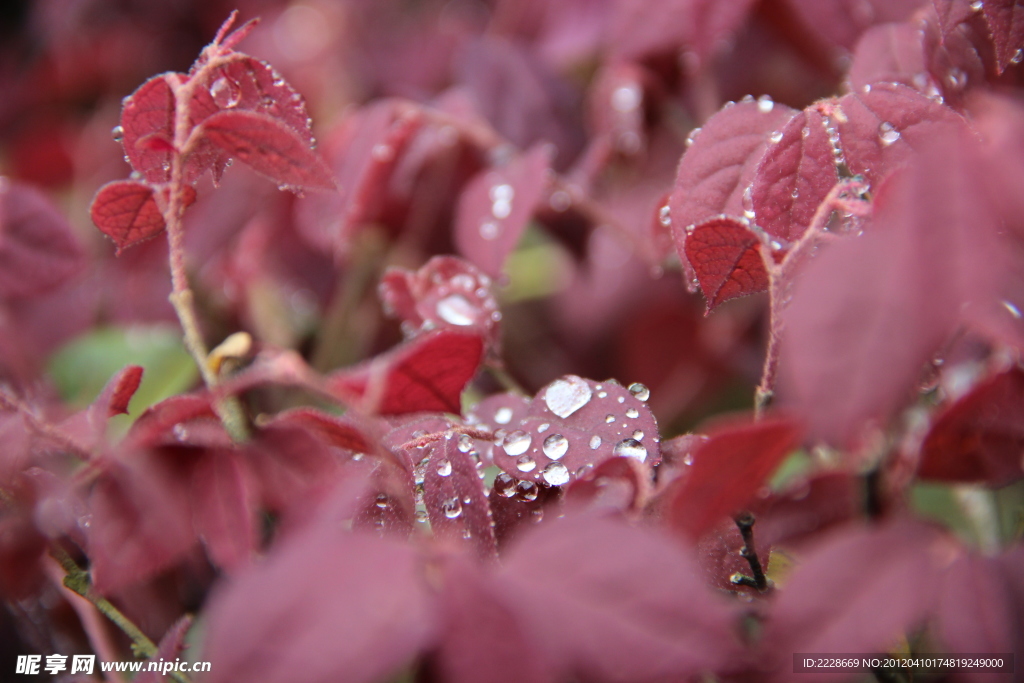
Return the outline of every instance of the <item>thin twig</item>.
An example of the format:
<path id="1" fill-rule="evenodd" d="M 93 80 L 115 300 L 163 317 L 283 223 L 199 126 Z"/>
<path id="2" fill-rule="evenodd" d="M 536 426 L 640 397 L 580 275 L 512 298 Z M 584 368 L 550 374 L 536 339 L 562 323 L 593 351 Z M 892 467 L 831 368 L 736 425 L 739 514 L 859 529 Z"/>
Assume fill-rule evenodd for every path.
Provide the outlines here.
<path id="1" fill-rule="evenodd" d="M 770 586 L 756 552 L 753 534 L 753 527 L 756 520 L 751 512 L 742 512 L 734 519 L 745 543 L 740 552 L 741 556 L 745 559 L 750 567 L 753 577 L 749 577 L 738 573 L 731 576 L 731 582 L 736 585 L 742 585 L 754 588 L 762 593 L 766 592 Z"/>

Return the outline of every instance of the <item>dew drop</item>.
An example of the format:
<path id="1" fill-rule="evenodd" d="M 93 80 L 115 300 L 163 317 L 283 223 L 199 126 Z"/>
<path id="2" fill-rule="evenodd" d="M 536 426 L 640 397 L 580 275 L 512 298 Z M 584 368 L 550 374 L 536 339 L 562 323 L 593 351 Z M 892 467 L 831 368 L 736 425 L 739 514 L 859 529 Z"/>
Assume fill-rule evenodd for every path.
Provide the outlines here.
<path id="1" fill-rule="evenodd" d="M 692 465 L 693 463 L 693 457 L 692 453 L 687 453 L 683 458 L 682 460 L 685 465 Z"/>
<path id="2" fill-rule="evenodd" d="M 607 392 L 603 391 L 599 391 L 597 395 L 599 397 L 598 398 L 602 399 L 607 398 Z"/>
<path id="3" fill-rule="evenodd" d="M 560 486 L 566 484 L 569 480 L 570 476 L 567 468 L 562 463 L 556 462 L 552 462 L 546 466 L 542 472 L 542 476 L 547 483 L 552 486 Z"/>
<path id="4" fill-rule="evenodd" d="M 457 447 L 460 452 L 465 453 L 469 453 L 473 448 L 472 438 L 465 434 L 460 434 L 458 441 Z"/>
<path id="5" fill-rule="evenodd" d="M 550 428 L 550 423 L 543 423 L 538 426 L 537 431 L 538 434 L 542 434 Z"/>
<path id="6" fill-rule="evenodd" d="M 641 442 L 645 435 L 643 431 L 641 430 L 635 430 L 632 434 L 633 438 Z"/>
<path id="7" fill-rule="evenodd" d="M 415 513 L 415 518 L 416 522 L 421 523 L 426 523 L 428 520 L 428 513 L 424 510 L 417 510 Z"/>
<path id="8" fill-rule="evenodd" d="M 569 443 L 567 438 L 560 434 L 551 434 L 544 440 L 542 450 L 547 457 L 553 460 L 558 460 L 567 452 Z"/>
<path id="9" fill-rule="evenodd" d="M 507 424 L 511 421 L 513 414 L 512 408 L 507 407 L 500 407 L 495 413 L 494 419 L 497 424 Z"/>
<path id="10" fill-rule="evenodd" d="M 494 483 L 494 488 L 502 497 L 509 498 L 516 494 L 516 481 L 511 476 L 504 472 L 500 472 L 495 478 Z"/>
<path id="11" fill-rule="evenodd" d="M 515 493 L 518 498 L 523 501 L 530 502 L 536 500 L 539 494 L 539 489 L 537 485 L 530 481 L 522 480 L 517 483 L 515 487 Z"/>
<path id="12" fill-rule="evenodd" d="M 671 218 L 670 205 L 663 205 L 659 210 L 659 222 L 662 226 L 667 228 L 671 226 L 672 222 Z"/>
<path id="13" fill-rule="evenodd" d="M 492 202 L 503 201 L 511 202 L 514 196 L 515 192 L 513 187 L 506 183 L 490 186 L 488 193 Z"/>
<path id="14" fill-rule="evenodd" d="M 118 125 L 111 130 L 111 134 L 115 142 L 122 142 L 124 135 L 124 130 L 122 126 Z"/>
<path id="15" fill-rule="evenodd" d="M 375 503 L 376 507 L 383 509 L 388 506 L 388 497 L 385 493 L 380 493 L 376 496 Z"/>
<path id="16" fill-rule="evenodd" d="M 801 133 L 801 137 L 805 139 L 810 136 L 810 128 L 806 126 L 802 128 Z"/>
<path id="17" fill-rule="evenodd" d="M 472 325 L 475 321 L 475 317 L 476 311 L 471 303 L 465 297 L 460 294 L 452 294 L 438 301 L 436 306 L 436 310 L 439 317 L 450 324 L 458 326 L 465 326 Z"/>
<path id="18" fill-rule="evenodd" d="M 452 466 L 450 461 L 446 459 L 442 459 L 437 463 L 436 470 L 438 475 L 443 477 L 447 477 L 451 475 L 452 471 Z"/>
<path id="19" fill-rule="evenodd" d="M 639 413 L 637 409 L 633 408 L 629 408 L 626 412 L 626 417 L 634 419 L 638 417 Z"/>
<path id="20" fill-rule="evenodd" d="M 1011 302 L 1006 300 L 1004 300 L 1001 302 L 1003 306 L 1014 318 L 1018 319 L 1022 319 L 1022 314 L 1018 307 Z"/>
<path id="21" fill-rule="evenodd" d="M 1013 64 L 1017 65 L 1024 61 L 1024 49 L 1017 49 L 1009 61 Z"/>
<path id="22" fill-rule="evenodd" d="M 596 450 L 601 446 L 602 442 L 601 437 L 597 435 L 593 435 L 589 441 L 589 445 L 592 450 Z"/>
<path id="23" fill-rule="evenodd" d="M 770 96 L 766 95 L 762 95 L 757 98 L 757 104 L 758 110 L 762 113 L 770 113 L 774 107 L 774 102 Z"/>
<path id="24" fill-rule="evenodd" d="M 686 139 L 685 144 L 687 148 L 691 146 L 701 132 L 701 128 L 698 127 L 691 130 Z"/>
<path id="25" fill-rule="evenodd" d="M 179 441 L 184 441 L 188 439 L 189 435 L 188 429 L 184 425 L 179 423 L 180 424 L 175 424 L 172 430 L 174 437 Z"/>
<path id="26" fill-rule="evenodd" d="M 865 84 L 862 88 L 862 92 L 868 95 L 871 91 L 871 84 Z"/>
<path id="27" fill-rule="evenodd" d="M 534 523 L 539 523 L 543 520 L 544 512 L 543 508 L 538 508 L 530 511 L 531 517 Z"/>
<path id="28" fill-rule="evenodd" d="M 493 221 L 485 221 L 480 225 L 479 232 L 482 238 L 486 240 L 493 240 L 497 238 L 499 231 L 499 227 L 497 223 Z"/>
<path id="29" fill-rule="evenodd" d="M 507 218 L 511 212 L 511 202 L 506 200 L 495 200 L 492 204 L 491 212 L 494 217 L 500 219 Z"/>
<path id="30" fill-rule="evenodd" d="M 520 456 L 528 450 L 532 441 L 531 435 L 525 431 L 517 430 L 506 435 L 502 441 L 502 447 L 509 456 Z M 529 471 L 533 469 L 533 465 L 528 469 L 522 471 Z"/>
<path id="31" fill-rule="evenodd" d="M 525 473 L 533 471 L 536 467 L 536 463 L 532 457 L 528 455 L 523 455 L 518 458 L 516 466 L 518 470 Z"/>
<path id="32" fill-rule="evenodd" d="M 615 419 L 614 415 L 608 414 L 607 416 L 606 414 L 605 422 L 609 424 L 614 423 Z"/>
<path id="33" fill-rule="evenodd" d="M 770 142 L 774 144 L 778 143 L 782 140 L 783 136 L 782 131 L 775 131 L 770 137 Z"/>
<path id="34" fill-rule="evenodd" d="M 649 389 L 644 385 L 640 383 L 633 383 L 628 387 L 628 391 L 636 398 L 641 401 L 648 401 L 650 394 Z"/>
<path id="35" fill-rule="evenodd" d="M 590 473 L 594 469 L 594 465 L 591 463 L 587 463 L 579 468 L 576 472 L 577 479 L 582 478 Z"/>
<path id="36" fill-rule="evenodd" d="M 628 113 L 636 109 L 640 105 L 642 98 L 642 94 L 639 88 L 634 84 L 619 86 L 612 92 L 611 102 L 614 109 L 622 113 Z"/>
<path id="37" fill-rule="evenodd" d="M 580 377 L 573 375 L 569 375 L 552 383 L 545 392 L 544 401 L 548 409 L 556 415 L 563 418 L 567 418 L 588 403 L 592 396 L 590 385 Z"/>
<path id="38" fill-rule="evenodd" d="M 967 86 L 968 76 L 964 70 L 958 68 L 952 68 L 947 75 L 947 79 L 951 87 L 955 89 L 962 89 Z"/>
<path id="39" fill-rule="evenodd" d="M 613 450 L 613 454 L 617 456 L 630 457 L 642 462 L 646 461 L 647 451 L 643 444 L 632 438 L 626 438 L 616 444 Z"/>
<path id="40" fill-rule="evenodd" d="M 983 4 L 982 0 L 976 0 L 970 4 L 971 11 L 978 12 L 983 10 Z"/>
<path id="41" fill-rule="evenodd" d="M 441 509 L 447 519 L 455 519 L 461 516 L 462 512 L 462 505 L 457 497 L 453 497 L 445 500 L 442 504 Z"/>
<path id="42" fill-rule="evenodd" d="M 891 123 L 883 122 L 879 127 L 879 138 L 883 145 L 886 146 L 890 145 L 900 139 L 900 132 L 893 127 Z"/>
<path id="43" fill-rule="evenodd" d="M 552 192 L 549 198 L 549 204 L 552 210 L 560 213 L 569 209 L 572 204 L 572 198 L 565 190 L 557 190 Z"/>
<path id="44" fill-rule="evenodd" d="M 225 76 L 221 76 L 213 81 L 209 88 L 209 92 L 216 105 L 221 108 L 231 108 L 237 106 L 241 97 L 241 90 L 235 82 Z"/>
<path id="45" fill-rule="evenodd" d="M 625 402 L 625 398 L 623 396 L 619 396 L 618 398 L 617 396 L 617 402 L 621 404 L 622 404 Z"/>

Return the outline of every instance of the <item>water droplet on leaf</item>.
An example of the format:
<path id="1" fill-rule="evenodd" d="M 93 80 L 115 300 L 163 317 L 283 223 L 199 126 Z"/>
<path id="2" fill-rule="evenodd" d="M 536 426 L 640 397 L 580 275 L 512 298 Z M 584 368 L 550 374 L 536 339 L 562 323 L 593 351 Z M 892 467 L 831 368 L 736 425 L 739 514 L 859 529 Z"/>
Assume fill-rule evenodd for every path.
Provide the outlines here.
<path id="1" fill-rule="evenodd" d="M 648 401 L 650 394 L 649 389 L 644 385 L 640 383 L 633 383 L 628 388 L 628 392 L 640 401 Z"/>
<path id="2" fill-rule="evenodd" d="M 532 439 L 531 435 L 525 431 L 517 430 L 506 435 L 502 442 L 502 447 L 509 456 L 517 456 L 521 455 L 527 451 L 531 445 Z M 529 471 L 533 469 L 531 465 L 530 470 L 522 470 Z"/>
<path id="3" fill-rule="evenodd" d="M 241 90 L 237 84 L 232 80 L 224 76 L 220 76 L 213 81 L 209 88 L 209 92 L 215 103 L 218 107 L 225 108 L 232 108 L 238 105 L 241 97 Z"/>
<path id="4" fill-rule="evenodd" d="M 499 424 L 508 424 L 513 416 L 513 410 L 507 407 L 500 407 L 495 413 L 495 422 Z"/>
<path id="5" fill-rule="evenodd" d="M 592 450 L 595 450 L 601 446 L 602 442 L 601 437 L 597 435 L 593 435 L 589 441 L 589 445 Z"/>
<path id="6" fill-rule="evenodd" d="M 569 443 L 567 438 L 560 434 L 551 434 L 544 440 L 542 449 L 545 455 L 552 460 L 558 460 L 567 452 Z"/>
<path id="7" fill-rule="evenodd" d="M 522 455 L 517 461 L 517 469 L 520 471 L 525 473 L 533 471 L 536 467 L 536 463 L 530 455 Z"/>
<path id="8" fill-rule="evenodd" d="M 647 455 L 647 451 L 643 444 L 632 438 L 626 438 L 616 444 L 613 450 L 613 454 L 617 456 L 633 458 L 641 462 L 645 462 Z"/>
<path id="9" fill-rule="evenodd" d="M 494 483 L 494 489 L 503 497 L 509 498 L 516 494 L 516 481 L 511 476 L 504 472 L 500 472 L 495 478 Z"/>
<path id="10" fill-rule="evenodd" d="M 438 301 L 436 308 L 438 316 L 450 324 L 460 326 L 472 325 L 475 321 L 475 310 L 473 306 L 465 297 L 460 294 L 452 294 Z"/>
<path id="11" fill-rule="evenodd" d="M 629 408 L 626 412 L 626 417 L 634 419 L 638 417 L 639 413 L 637 409 L 633 408 Z"/>
<path id="12" fill-rule="evenodd" d="M 446 459 L 442 459 L 437 463 L 436 470 L 438 475 L 444 477 L 450 476 L 452 472 L 452 467 L 451 462 Z"/>
<path id="13" fill-rule="evenodd" d="M 453 497 L 445 500 L 442 504 L 441 509 L 447 519 L 455 519 L 462 515 L 462 505 L 457 497 Z"/>
<path id="14" fill-rule="evenodd" d="M 528 502 L 536 500 L 539 494 L 538 486 L 534 482 L 522 480 L 518 482 L 515 487 L 517 497 L 521 500 Z"/>
<path id="15" fill-rule="evenodd" d="M 770 96 L 766 95 L 762 95 L 757 98 L 757 104 L 758 110 L 762 113 L 770 113 L 774 107 L 774 102 Z"/>
<path id="16" fill-rule="evenodd" d="M 124 130 L 122 126 L 118 125 L 111 130 L 111 134 L 115 142 L 122 142 L 124 135 Z"/>
<path id="17" fill-rule="evenodd" d="M 900 132 L 895 129 L 891 123 L 883 122 L 879 127 L 879 138 L 883 145 L 887 146 L 899 140 L 900 136 Z"/>
<path id="18" fill-rule="evenodd" d="M 566 484 L 570 478 L 568 470 L 562 463 L 556 462 L 552 462 L 543 469 L 542 476 L 547 483 L 552 486 L 560 486 Z"/>
<path id="19" fill-rule="evenodd" d="M 497 238 L 499 231 L 499 227 L 497 223 L 493 221 L 486 221 L 481 224 L 479 231 L 482 238 L 486 240 L 493 240 Z"/>
<path id="20" fill-rule="evenodd" d="M 614 109 L 622 113 L 627 113 L 633 111 L 640 105 L 642 98 L 642 93 L 639 88 L 634 84 L 619 86 L 612 92 L 611 102 Z"/>
<path id="21" fill-rule="evenodd" d="M 586 381 L 576 375 L 569 375 L 564 378 L 557 380 L 548 387 L 544 395 L 544 401 L 548 409 L 556 415 L 563 418 L 567 418 L 588 403 L 592 396 L 591 388 Z"/>

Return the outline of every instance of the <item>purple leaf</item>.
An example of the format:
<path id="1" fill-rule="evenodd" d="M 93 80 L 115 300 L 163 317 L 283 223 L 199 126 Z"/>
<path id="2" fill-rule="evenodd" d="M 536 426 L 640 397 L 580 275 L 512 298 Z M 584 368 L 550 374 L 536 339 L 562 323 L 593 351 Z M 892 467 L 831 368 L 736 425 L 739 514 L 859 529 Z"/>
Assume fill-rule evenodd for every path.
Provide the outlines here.
<path id="1" fill-rule="evenodd" d="M 982 4 L 982 10 L 996 49 L 997 65 L 1000 74 L 1012 64 L 1019 64 L 1024 56 L 1024 7 L 1016 0 L 985 0 Z"/>
<path id="2" fill-rule="evenodd" d="M 196 463 L 192 473 L 191 489 L 194 526 L 198 535 L 205 545 L 211 559 L 218 567 L 233 571 L 246 563 L 257 546 L 258 532 L 255 506 L 247 474 L 248 464 L 235 452 L 224 449 L 207 451 Z"/>
<path id="3" fill-rule="evenodd" d="M 932 0 L 932 4 L 938 18 L 942 34 L 944 37 L 949 35 L 962 23 L 972 16 L 974 12 L 971 0 Z"/>
<path id="4" fill-rule="evenodd" d="M 167 76 L 159 75 L 147 81 L 124 100 L 120 122 L 123 133 L 122 145 L 133 169 L 141 174 L 148 183 L 161 184 L 169 181 L 173 149 L 175 112 L 175 95 L 167 81 Z M 157 146 L 146 143 L 155 136 L 165 141 L 167 145 Z"/>
<path id="5" fill-rule="evenodd" d="M 757 167 L 751 191 L 752 206 L 758 226 L 785 245 L 799 240 L 810 224 L 819 205 L 839 179 L 824 117 L 811 107 L 792 117 L 787 124 L 772 136 L 771 143 Z"/>
<path id="6" fill-rule="evenodd" d="M 65 282 L 81 270 L 84 262 L 83 249 L 65 218 L 42 193 L 32 187 L 0 177 L 0 297 L 7 299 L 25 298 L 45 293 Z"/>
<path id="7" fill-rule="evenodd" d="M 206 119 L 202 124 L 205 138 L 271 180 L 287 187 L 332 190 L 336 187 L 331 171 L 321 159 L 295 131 L 268 115 L 247 111 L 233 110 L 219 112 Z"/>
<path id="8" fill-rule="evenodd" d="M 809 31 L 829 45 L 847 49 L 852 49 L 860 35 L 871 26 L 875 24 L 908 20 L 921 3 L 919 0 L 836 0 L 829 2 L 820 2 L 816 0 L 786 0 Z"/>
<path id="9" fill-rule="evenodd" d="M 510 553 L 499 577 L 507 592 L 518 596 L 513 605 L 527 628 L 543 646 L 548 658 L 565 677 L 609 682 L 647 680 L 680 680 L 717 668 L 729 658 L 735 645 L 730 607 L 705 587 L 694 560 L 664 537 L 643 529 L 630 527 L 614 519 L 582 515 L 539 526 Z"/>
<path id="10" fill-rule="evenodd" d="M 857 42 L 848 76 L 850 88 L 855 91 L 861 91 L 875 83 L 886 82 L 901 83 L 923 92 L 928 83 L 920 83 L 926 70 L 922 28 L 908 22 L 877 25 L 867 30 Z"/>
<path id="11" fill-rule="evenodd" d="M 429 455 L 423 469 L 424 502 L 435 536 L 458 543 L 467 543 L 481 559 L 492 559 L 498 557 L 493 522 L 481 474 L 480 464 L 463 451 L 463 441 L 451 433 L 428 447 Z"/>
<path id="12" fill-rule="evenodd" d="M 427 643 L 433 629 L 419 558 L 411 546 L 364 534 L 342 530 L 333 515 L 322 513 L 310 526 L 274 546 L 265 561 L 230 580 L 212 598 L 208 608 L 207 637 L 203 658 L 212 662 L 212 673 L 205 679 L 211 683 L 256 679 L 270 683 L 312 683 L 343 679 L 352 683 L 372 683 L 390 678 Z"/>
<path id="13" fill-rule="evenodd" d="M 547 190 L 552 153 L 549 145 L 541 144 L 512 159 L 506 166 L 488 169 L 475 176 L 465 187 L 459 201 L 455 226 L 455 241 L 460 253 L 493 278 L 500 277 L 506 259 L 516 246 L 537 206 Z"/>

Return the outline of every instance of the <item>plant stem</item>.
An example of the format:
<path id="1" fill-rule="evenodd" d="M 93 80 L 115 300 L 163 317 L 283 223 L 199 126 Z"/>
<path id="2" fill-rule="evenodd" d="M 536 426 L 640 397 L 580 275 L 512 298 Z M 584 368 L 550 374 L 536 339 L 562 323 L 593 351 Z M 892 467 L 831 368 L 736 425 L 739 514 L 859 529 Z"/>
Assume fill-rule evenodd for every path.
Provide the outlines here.
<path id="1" fill-rule="evenodd" d="M 191 134 L 189 116 L 189 106 L 192 90 L 197 82 L 202 82 L 202 73 L 197 73 L 185 84 L 178 83 L 174 88 L 176 102 L 175 119 L 174 150 L 171 154 L 171 161 L 168 203 L 163 213 L 168 237 L 170 266 L 172 282 L 172 293 L 169 298 L 183 330 L 185 347 L 193 358 L 208 389 L 213 390 L 219 384 L 219 377 L 208 362 L 208 350 L 202 337 L 194 305 L 194 297 L 188 281 L 185 260 L 183 219 L 185 187 L 185 160 L 189 150 Z M 231 438 L 237 442 L 245 442 L 250 435 L 244 412 L 237 397 L 227 396 L 215 401 L 214 408 Z M 206 68 L 217 62 L 211 59 Z"/>
<path id="2" fill-rule="evenodd" d="M 66 573 L 62 583 L 69 589 L 91 603 L 100 612 L 121 629 L 132 640 L 132 651 L 137 657 L 154 658 L 159 652 L 157 645 L 117 608 L 105 598 L 97 594 L 93 589 L 88 572 L 79 567 L 75 561 L 60 547 L 52 547 L 52 555 L 58 561 Z M 180 672 L 170 672 L 170 676 L 180 683 L 190 683 L 190 679 Z"/>
<path id="3" fill-rule="evenodd" d="M 734 575 L 730 578 L 734 584 L 752 587 L 762 593 L 766 592 L 769 588 L 769 584 L 756 552 L 753 534 L 753 527 L 756 520 L 751 512 L 742 512 L 735 518 L 735 522 L 741 533 L 744 543 L 740 553 L 750 566 L 753 578 L 741 575 Z"/>

